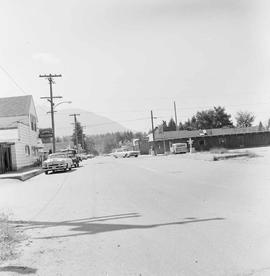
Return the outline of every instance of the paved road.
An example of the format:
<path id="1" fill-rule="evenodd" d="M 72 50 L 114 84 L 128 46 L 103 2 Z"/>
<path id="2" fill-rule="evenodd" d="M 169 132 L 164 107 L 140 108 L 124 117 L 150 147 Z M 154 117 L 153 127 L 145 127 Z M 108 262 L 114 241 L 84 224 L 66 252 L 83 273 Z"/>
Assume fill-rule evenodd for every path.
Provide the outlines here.
<path id="1" fill-rule="evenodd" d="M 43 174 L 25 182 L 2 180 L 0 184 L 0 210 L 13 212 L 12 221 L 23 228 L 28 237 L 23 243 L 23 249 L 19 259 L 10 261 L 4 265 L 14 265 L 27 266 L 39 275 L 207 275 L 270 275 L 270 217 L 269 213 L 270 183 L 269 163 L 263 161 L 262 157 L 248 160 L 231 160 L 215 162 L 192 159 L 182 156 L 144 157 L 125 159 L 98 158 L 85 161 L 82 167 L 71 172 L 48 175 Z"/>

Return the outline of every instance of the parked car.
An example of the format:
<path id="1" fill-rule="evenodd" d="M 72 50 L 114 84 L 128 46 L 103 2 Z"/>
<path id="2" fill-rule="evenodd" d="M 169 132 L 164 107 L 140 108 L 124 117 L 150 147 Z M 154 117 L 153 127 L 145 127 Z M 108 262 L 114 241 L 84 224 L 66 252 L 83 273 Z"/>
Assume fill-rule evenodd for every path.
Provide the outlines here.
<path id="1" fill-rule="evenodd" d="M 138 157 L 139 153 L 139 151 L 128 150 L 124 149 L 116 149 L 111 155 L 116 158 L 128 158 L 133 156 L 134 157 Z"/>
<path id="2" fill-rule="evenodd" d="M 85 154 L 80 154 L 81 161 L 82 160 L 87 160 L 87 155 Z"/>
<path id="3" fill-rule="evenodd" d="M 75 167 L 79 167 L 79 162 L 82 161 L 77 153 L 78 152 L 74 149 L 67 149 L 60 151 L 67 154 L 69 158 L 71 158 L 73 163 L 72 166 Z"/>
<path id="4" fill-rule="evenodd" d="M 49 155 L 47 160 L 43 162 L 42 167 L 46 175 L 50 171 L 54 172 L 57 171 L 63 171 L 70 170 L 72 169 L 72 165 L 73 163 L 71 157 L 70 159 L 66 153 L 59 152 L 61 153 L 57 153 L 51 154 Z"/>

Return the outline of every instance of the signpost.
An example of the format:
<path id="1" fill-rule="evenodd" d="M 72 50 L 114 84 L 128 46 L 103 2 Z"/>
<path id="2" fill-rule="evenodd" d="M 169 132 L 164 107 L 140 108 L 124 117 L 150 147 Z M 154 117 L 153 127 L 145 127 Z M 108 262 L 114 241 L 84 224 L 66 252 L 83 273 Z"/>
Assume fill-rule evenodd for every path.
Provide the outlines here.
<path id="1" fill-rule="evenodd" d="M 192 152 L 192 146 L 194 141 L 193 141 L 190 137 L 188 141 L 190 152 L 191 154 Z"/>

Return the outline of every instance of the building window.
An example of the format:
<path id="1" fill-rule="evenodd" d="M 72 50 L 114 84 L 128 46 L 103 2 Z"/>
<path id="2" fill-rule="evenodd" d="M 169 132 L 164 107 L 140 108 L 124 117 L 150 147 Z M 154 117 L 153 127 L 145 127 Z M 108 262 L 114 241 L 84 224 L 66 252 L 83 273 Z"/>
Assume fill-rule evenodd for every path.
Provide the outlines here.
<path id="1" fill-rule="evenodd" d="M 27 144 L 25 147 L 25 153 L 28 157 L 30 154 L 30 148 Z"/>
<path id="2" fill-rule="evenodd" d="M 31 126 L 31 130 L 36 131 L 37 131 L 37 122 L 35 121 L 37 121 L 35 117 L 36 116 L 34 116 L 30 114 L 30 120 Z"/>

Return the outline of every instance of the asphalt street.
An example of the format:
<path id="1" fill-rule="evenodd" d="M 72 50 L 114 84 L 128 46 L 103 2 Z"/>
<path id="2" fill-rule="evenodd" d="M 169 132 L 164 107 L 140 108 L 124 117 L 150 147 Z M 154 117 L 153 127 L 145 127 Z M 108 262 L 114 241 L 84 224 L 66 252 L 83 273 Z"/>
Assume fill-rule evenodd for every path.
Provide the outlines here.
<path id="1" fill-rule="evenodd" d="M 270 217 L 269 213 L 270 201 L 270 184 L 269 158 L 261 157 L 213 162 L 208 160 L 190 158 L 186 155 L 169 156 L 143 157 L 124 159 L 116 159 L 109 157 L 99 157 L 84 161 L 81 167 L 65 173 L 43 174 L 24 182 L 13 180 L 0 180 L 0 210 L 10 214 L 10 222 L 24 230 L 25 239 L 19 249 L 20 253 L 17 259 L 8 261 L 4 266 L 24 266 L 39 275 L 261 275 L 270 275 Z M 5 275 L 14 275 L 14 272 L 6 270 Z"/>

